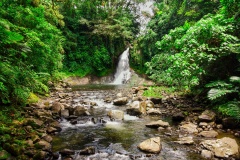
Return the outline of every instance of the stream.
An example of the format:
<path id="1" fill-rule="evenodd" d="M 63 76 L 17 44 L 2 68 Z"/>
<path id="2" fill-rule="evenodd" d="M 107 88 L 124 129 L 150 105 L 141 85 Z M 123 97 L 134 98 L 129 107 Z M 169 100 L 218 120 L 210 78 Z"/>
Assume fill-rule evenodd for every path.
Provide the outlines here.
<path id="1" fill-rule="evenodd" d="M 129 106 L 135 102 L 144 101 L 146 107 L 147 97 L 142 96 L 145 87 L 133 87 L 140 85 L 136 77 L 129 67 L 129 48 L 127 48 L 120 57 L 114 77 L 114 79 L 111 83 L 99 84 L 77 85 L 71 86 L 71 91 L 54 92 L 51 96 L 54 100 L 62 103 L 65 107 L 61 113 L 60 124 L 62 131 L 58 133 L 53 137 L 52 150 L 55 153 L 60 153 L 57 160 L 136 160 L 199 160 L 203 159 L 200 153 L 199 147 L 200 142 L 205 139 L 203 137 L 192 134 L 193 142 L 187 145 L 176 143 L 180 137 L 186 137 L 185 133 L 180 133 L 182 125 L 179 131 L 179 126 L 180 120 L 173 122 L 171 117 L 165 116 L 170 114 L 165 114 L 170 112 L 175 108 L 169 108 L 161 104 L 163 101 L 154 104 L 154 108 L 161 113 L 156 115 L 144 114 L 140 108 L 141 113 L 139 117 L 132 113 L 129 116 L 128 112 Z M 160 145 L 161 152 L 157 154 L 152 154 L 146 153 L 138 149 L 139 144 L 146 140 L 155 137 L 160 137 Z M 201 132 L 202 134 L 206 133 L 205 137 L 210 133 L 217 134 L 216 138 L 229 137 L 226 133 L 211 131 L 214 124 L 206 123 L 207 128 L 201 128 L 208 132 Z M 146 127 L 147 123 L 162 120 L 171 127 L 159 129 Z M 191 123 L 185 125 L 197 127 L 189 132 L 198 134 L 197 125 Z M 119 104 L 115 103 L 115 99 L 125 99 L 125 103 Z M 152 147 L 152 140 L 149 145 Z M 112 116 L 114 113 L 119 115 Z M 172 102 L 167 102 L 171 104 Z"/>
<path id="2" fill-rule="evenodd" d="M 127 104 L 122 106 L 117 106 L 112 103 L 103 102 L 106 97 L 116 97 L 116 95 L 122 91 L 127 95 L 130 88 L 126 85 L 84 85 L 82 86 L 74 86 L 72 93 L 76 95 L 72 100 L 76 106 L 83 102 L 94 102 L 97 104 L 89 109 L 90 115 L 86 116 L 78 117 L 76 124 L 72 124 L 65 119 L 61 120 L 60 124 L 63 130 L 54 137 L 53 144 L 53 151 L 56 152 L 67 148 L 75 151 L 75 155 L 73 159 L 78 160 L 93 160 L 97 159 L 102 160 L 124 160 L 133 159 L 154 160 L 158 159 L 165 160 L 186 160 L 201 159 L 200 155 L 194 152 L 195 147 L 194 145 L 190 147 L 174 143 L 173 141 L 177 139 L 178 135 L 169 136 L 155 129 L 145 127 L 145 124 L 149 123 L 150 121 L 162 119 L 169 122 L 171 126 L 176 128 L 177 124 L 173 124 L 170 117 L 148 116 L 141 117 L 131 116 L 126 113 Z M 162 150 L 160 154 L 148 154 L 141 151 L 137 148 L 138 144 L 147 139 L 155 136 L 161 136 Z M 112 120 L 107 116 L 107 112 L 111 110 L 120 110 L 124 111 L 124 120 L 120 121 L 116 121 Z M 96 153 L 88 156 L 79 154 L 79 151 L 87 147 L 94 147 Z M 87 106 L 90 104 L 84 104 Z"/>

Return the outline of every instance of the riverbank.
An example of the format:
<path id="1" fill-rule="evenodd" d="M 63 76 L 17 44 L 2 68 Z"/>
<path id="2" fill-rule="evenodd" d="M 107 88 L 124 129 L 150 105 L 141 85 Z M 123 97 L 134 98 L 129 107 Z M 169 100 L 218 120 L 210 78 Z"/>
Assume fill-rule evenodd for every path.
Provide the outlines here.
<path id="1" fill-rule="evenodd" d="M 9 123 L 1 122 L 1 132 L 2 138 L 1 143 L 3 148 L 0 152 L 1 159 L 6 159 L 10 157 L 18 159 L 57 159 L 61 156 L 67 158 L 74 159 L 77 153 L 88 155 L 94 155 L 97 151 L 87 147 L 77 151 L 67 148 L 61 148 L 61 150 L 52 150 L 52 141 L 54 136 L 61 131 L 63 126 L 59 123 L 63 117 L 72 125 L 81 125 L 88 117 L 92 117 L 91 109 L 100 104 L 93 101 L 84 101 L 85 98 L 92 94 L 90 90 L 87 95 L 85 92 L 72 91 L 65 82 L 55 87 L 49 98 L 43 99 L 38 103 L 25 107 L 16 120 L 14 115 L 9 116 L 13 116 Z M 127 112 L 130 115 L 140 117 L 141 120 L 145 117 L 154 117 L 155 121 L 151 122 L 156 124 L 150 126 L 159 135 L 170 137 L 170 141 L 175 141 L 181 145 L 192 145 L 195 147 L 190 147 L 189 151 L 208 157 L 213 157 L 215 153 L 209 149 L 209 143 L 205 140 L 213 140 L 210 142 L 218 144 L 217 139 L 231 135 L 231 141 L 235 134 L 235 137 L 239 143 L 239 129 L 230 129 L 229 124 L 219 123 L 220 121 L 217 115 L 211 111 L 205 109 L 205 107 L 187 98 L 174 95 L 166 95 L 162 98 L 153 98 L 143 96 L 143 92 L 149 88 L 142 86 L 138 87 L 120 88 L 113 91 L 103 91 L 97 95 L 103 102 L 114 103 L 118 106 L 128 103 Z M 169 126 L 163 126 L 159 121 L 163 117 L 171 117 L 171 123 L 177 123 L 174 127 L 170 122 Z M 231 159 L 232 156 L 227 152 L 227 155 L 220 155 L 222 158 Z M 91 123 L 98 123 L 98 119 L 91 119 Z M 113 114 L 109 118 L 117 119 Z M 235 151 L 232 157 L 236 156 Z M 126 155 L 132 158 L 133 155 Z M 154 157 L 154 153 L 149 152 Z M 214 156 L 219 158 L 219 154 Z M 133 104 L 142 104 L 137 106 Z M 145 126 L 150 124 L 141 124 Z M 83 119 L 81 123 L 79 119 Z"/>

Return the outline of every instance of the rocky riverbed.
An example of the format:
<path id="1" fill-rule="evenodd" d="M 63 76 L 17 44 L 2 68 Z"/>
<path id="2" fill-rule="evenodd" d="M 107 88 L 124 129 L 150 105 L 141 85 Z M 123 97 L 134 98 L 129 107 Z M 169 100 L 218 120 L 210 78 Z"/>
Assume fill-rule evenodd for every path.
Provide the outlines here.
<path id="1" fill-rule="evenodd" d="M 64 83 L 59 87 L 55 87 L 49 98 L 43 100 L 39 103 L 26 107 L 24 112 L 26 119 L 20 124 L 28 134 L 26 138 L 26 146 L 19 151 L 9 144 L 5 145 L 3 150 L 0 154 L 10 153 L 21 159 L 61 159 L 68 160 L 73 159 L 77 160 L 84 159 L 143 159 L 149 160 L 162 159 L 220 159 L 239 159 L 239 129 L 233 129 L 235 124 L 229 119 L 219 120 L 218 116 L 213 112 L 187 98 L 167 95 L 163 98 L 144 97 L 142 93 L 149 88 L 143 86 L 135 87 L 125 87 L 123 88 L 107 86 L 96 90 L 90 87 L 78 89 L 70 88 Z"/>

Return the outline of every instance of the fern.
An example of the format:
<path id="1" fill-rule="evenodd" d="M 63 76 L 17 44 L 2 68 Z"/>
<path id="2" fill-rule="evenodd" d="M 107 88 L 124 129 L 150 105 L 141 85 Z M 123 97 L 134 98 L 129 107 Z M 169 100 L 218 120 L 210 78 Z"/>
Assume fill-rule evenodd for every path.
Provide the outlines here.
<path id="1" fill-rule="evenodd" d="M 240 83 L 240 77 L 236 76 L 232 76 L 231 78 L 230 76 L 230 82 L 233 82 Z"/>
<path id="2" fill-rule="evenodd" d="M 227 83 L 223 81 L 215 81 L 210 83 L 209 83 L 206 85 L 204 86 L 208 88 L 217 87 L 231 87 L 232 85 Z"/>
<path id="3" fill-rule="evenodd" d="M 208 97 L 210 100 L 214 100 L 223 96 L 224 96 L 229 93 L 238 92 L 236 90 L 232 90 L 221 88 L 222 89 L 212 88 L 208 93 Z"/>
<path id="4" fill-rule="evenodd" d="M 221 113 L 225 115 L 230 116 L 238 120 L 239 122 L 240 120 L 240 105 L 239 101 L 230 101 L 230 102 L 223 104 L 218 107 L 218 109 Z"/>

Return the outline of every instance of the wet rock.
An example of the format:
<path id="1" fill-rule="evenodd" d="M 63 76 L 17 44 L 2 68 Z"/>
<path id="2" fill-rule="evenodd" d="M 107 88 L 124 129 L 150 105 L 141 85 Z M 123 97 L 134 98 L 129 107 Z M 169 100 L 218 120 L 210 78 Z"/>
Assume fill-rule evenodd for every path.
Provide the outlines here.
<path id="1" fill-rule="evenodd" d="M 202 150 L 201 152 L 201 156 L 206 159 L 212 159 L 213 155 L 214 156 L 212 152 L 208 150 Z"/>
<path id="2" fill-rule="evenodd" d="M 124 119 L 124 112 L 120 110 L 110 110 L 107 115 L 111 118 L 109 119 L 122 120 Z"/>
<path id="3" fill-rule="evenodd" d="M 29 147 L 33 147 L 34 146 L 33 142 L 34 141 L 30 139 L 26 141 L 26 143 Z"/>
<path id="4" fill-rule="evenodd" d="M 70 122 L 73 126 L 74 125 L 78 123 L 78 121 L 74 119 L 75 120 L 71 120 Z"/>
<path id="5" fill-rule="evenodd" d="M 152 101 L 148 100 L 146 101 L 145 101 L 147 109 L 155 108 L 154 107 L 154 103 Z"/>
<path id="6" fill-rule="evenodd" d="M 38 119 L 32 118 L 27 118 L 24 124 L 27 125 L 28 125 L 34 128 L 39 128 L 43 126 L 44 122 Z"/>
<path id="7" fill-rule="evenodd" d="M 200 127 L 207 126 L 208 126 L 208 123 L 204 122 L 200 122 L 199 125 Z"/>
<path id="8" fill-rule="evenodd" d="M 128 103 L 128 98 L 126 97 L 123 97 L 115 99 L 113 101 L 114 106 L 115 105 L 124 105 Z"/>
<path id="9" fill-rule="evenodd" d="M 237 119 L 231 118 L 224 118 L 223 120 L 222 118 L 222 123 L 224 128 L 228 128 L 233 129 L 239 128 L 240 124 L 240 123 L 235 120 Z"/>
<path id="10" fill-rule="evenodd" d="M 68 96 L 68 94 L 66 93 L 60 93 L 58 94 L 59 98 L 64 98 Z"/>
<path id="11" fill-rule="evenodd" d="M 185 119 L 185 117 L 183 113 L 181 112 L 176 112 L 178 113 L 174 113 L 172 117 L 172 120 L 175 121 L 181 121 Z"/>
<path id="12" fill-rule="evenodd" d="M 161 98 L 157 98 L 151 97 L 150 100 L 155 104 L 160 104 L 162 100 Z"/>
<path id="13" fill-rule="evenodd" d="M 187 124 L 182 124 L 184 125 L 180 126 L 180 131 L 192 134 L 193 133 L 198 133 L 197 127 L 198 126 L 192 123 L 185 123 Z"/>
<path id="14" fill-rule="evenodd" d="M 38 110 L 34 110 L 34 115 L 39 118 L 44 117 L 42 116 L 51 117 L 52 116 L 52 112 L 51 111 L 47 111 L 43 110 L 44 111 Z"/>
<path id="15" fill-rule="evenodd" d="M 217 132 L 213 130 L 209 131 L 203 131 L 199 133 L 199 137 L 200 136 L 208 138 L 214 138 L 218 136 L 218 132 Z"/>
<path id="16" fill-rule="evenodd" d="M 225 137 L 220 139 L 214 140 L 206 140 L 201 142 L 200 144 L 206 149 L 212 152 L 216 157 L 223 158 L 236 157 L 239 155 L 239 147 L 236 141 L 237 140 L 235 140 L 231 138 Z"/>
<path id="17" fill-rule="evenodd" d="M 216 126 L 217 129 L 222 129 L 223 127 L 223 125 L 221 124 L 219 124 L 217 125 Z"/>
<path id="18" fill-rule="evenodd" d="M 47 142 L 51 143 L 53 139 L 50 135 L 47 135 L 43 137 L 43 140 L 47 141 Z"/>
<path id="19" fill-rule="evenodd" d="M 15 144 L 12 144 L 6 143 L 4 144 L 3 145 L 3 149 L 9 153 L 14 156 L 18 156 L 22 154 L 23 150 L 23 148 Z"/>
<path id="20" fill-rule="evenodd" d="M 51 134 L 52 133 L 59 132 L 60 130 L 56 128 L 50 126 L 48 127 L 47 128 L 47 133 Z"/>
<path id="21" fill-rule="evenodd" d="M 95 147 L 92 146 L 88 147 L 84 148 L 86 149 L 80 150 L 80 154 L 85 155 L 95 154 Z"/>
<path id="22" fill-rule="evenodd" d="M 38 152 L 34 155 L 33 160 L 45 160 L 47 154 L 48 153 L 44 151 L 40 151 Z"/>
<path id="23" fill-rule="evenodd" d="M 180 137 L 178 141 L 175 141 L 176 143 L 181 144 L 186 144 L 187 145 L 194 144 L 193 137 L 181 137 L 181 139 Z"/>
<path id="24" fill-rule="evenodd" d="M 51 154 L 53 155 L 52 156 L 54 160 L 58 160 L 60 156 L 59 152 L 55 152 Z"/>
<path id="25" fill-rule="evenodd" d="M 153 137 L 155 138 L 151 138 L 144 141 L 138 145 L 138 148 L 143 151 L 145 151 L 151 153 L 159 153 L 161 150 L 161 142 L 160 137 Z"/>
<path id="26" fill-rule="evenodd" d="M 135 101 L 134 102 L 130 104 L 129 108 L 127 108 L 127 112 L 128 114 L 137 116 L 139 115 L 146 114 L 146 104 L 145 102 Z"/>
<path id="27" fill-rule="evenodd" d="M 216 114 L 212 111 L 208 110 L 206 110 L 203 112 L 202 113 L 198 118 L 200 122 L 210 122 L 215 121 Z"/>
<path id="28" fill-rule="evenodd" d="M 51 149 L 51 144 L 48 142 L 44 140 L 41 140 L 35 144 L 35 146 L 37 149 L 41 149 L 45 151 L 50 151 Z"/>
<path id="29" fill-rule="evenodd" d="M 77 106 L 75 109 L 73 114 L 76 116 L 83 116 L 87 115 L 86 111 L 87 113 L 87 109 L 83 106 Z"/>
<path id="30" fill-rule="evenodd" d="M 170 126 L 168 122 L 165 122 L 161 120 L 157 120 L 159 121 L 153 121 L 147 124 L 146 123 L 146 127 L 153 128 L 164 127 L 165 128 Z"/>
<path id="31" fill-rule="evenodd" d="M 116 97 L 117 96 L 119 98 L 120 98 L 124 95 L 121 93 L 117 93 Z"/>
<path id="32" fill-rule="evenodd" d="M 68 120 L 73 120 L 78 118 L 78 116 L 73 115 L 69 115 L 71 116 L 65 118 Z"/>
<path id="33" fill-rule="evenodd" d="M 61 110 L 65 109 L 64 108 L 64 107 L 61 103 L 57 102 L 54 102 L 52 105 L 51 109 L 53 114 L 59 114 Z"/>
<path id="34" fill-rule="evenodd" d="M 112 98 L 108 97 L 107 96 L 104 100 L 104 102 L 109 103 L 111 103 L 112 102 Z"/>
<path id="35" fill-rule="evenodd" d="M 67 109 L 63 110 L 61 110 L 61 117 L 65 118 L 69 117 L 69 110 Z"/>
<path id="36" fill-rule="evenodd" d="M 161 115 L 162 114 L 159 109 L 156 109 L 152 108 L 148 110 L 147 113 L 149 115 Z"/>
<path id="37" fill-rule="evenodd" d="M 64 149 L 59 152 L 59 153 L 64 156 L 73 155 L 75 154 L 75 151 L 73 150 L 68 149 Z"/>

